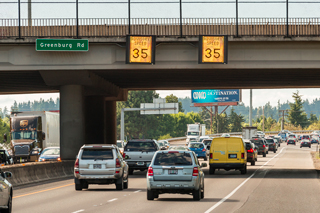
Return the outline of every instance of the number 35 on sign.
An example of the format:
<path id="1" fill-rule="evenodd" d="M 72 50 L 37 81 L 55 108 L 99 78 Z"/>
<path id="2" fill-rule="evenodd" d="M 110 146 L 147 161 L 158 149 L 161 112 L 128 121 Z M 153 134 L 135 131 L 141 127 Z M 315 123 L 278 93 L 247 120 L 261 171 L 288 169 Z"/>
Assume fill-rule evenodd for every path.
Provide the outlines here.
<path id="1" fill-rule="evenodd" d="M 126 56 L 126 63 L 132 64 L 133 63 L 154 64 L 155 62 L 155 36 L 127 36 L 126 43 L 127 47 L 125 48 L 127 49 Z"/>
<path id="2" fill-rule="evenodd" d="M 199 61 L 197 61 L 201 64 L 206 63 L 218 63 L 227 64 L 227 60 L 228 50 L 227 46 L 228 42 L 227 40 L 228 36 L 200 36 L 199 39 Z"/>

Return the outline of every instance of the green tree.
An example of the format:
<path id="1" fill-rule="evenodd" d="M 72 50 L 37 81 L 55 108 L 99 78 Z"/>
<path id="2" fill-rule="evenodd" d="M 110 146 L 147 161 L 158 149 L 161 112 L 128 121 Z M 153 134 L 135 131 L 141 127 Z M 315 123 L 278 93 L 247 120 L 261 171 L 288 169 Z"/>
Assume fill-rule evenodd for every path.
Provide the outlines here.
<path id="1" fill-rule="evenodd" d="M 225 112 L 220 115 L 219 114 L 213 118 L 213 129 L 214 133 L 224 133 L 229 132 L 229 123 L 228 116 Z"/>
<path id="2" fill-rule="evenodd" d="M 294 103 L 291 103 L 289 104 L 290 108 L 289 112 L 288 117 L 289 122 L 296 127 L 300 125 L 303 129 L 304 128 L 309 125 L 308 119 L 307 118 L 307 114 L 304 112 L 303 107 L 302 95 L 299 95 L 299 91 L 295 92 L 297 93 L 293 93 L 292 97 L 294 98 Z"/>
<path id="3" fill-rule="evenodd" d="M 310 119 L 310 124 L 317 123 L 318 121 L 318 119 L 316 115 L 312 113 L 310 113 L 310 117 L 309 121 Z"/>
<path id="4" fill-rule="evenodd" d="M 229 131 L 232 132 L 242 132 L 242 124 L 244 121 L 244 115 L 243 117 L 240 113 L 239 116 L 235 111 L 233 107 L 231 110 L 231 112 L 229 116 Z"/>
<path id="5" fill-rule="evenodd" d="M 178 97 L 173 95 L 172 93 L 171 95 L 169 95 L 165 97 L 166 101 L 166 103 L 178 103 L 179 105 L 179 112 L 184 112 L 182 105 L 182 102 L 178 100 Z"/>
<path id="6" fill-rule="evenodd" d="M 3 136 L 6 132 L 8 139 L 7 143 L 10 142 L 9 137 L 10 133 L 9 135 L 10 131 L 10 121 L 8 117 L 5 117 L 3 120 L 0 116 L 0 135 L 1 139 L 0 142 L 2 142 Z"/>

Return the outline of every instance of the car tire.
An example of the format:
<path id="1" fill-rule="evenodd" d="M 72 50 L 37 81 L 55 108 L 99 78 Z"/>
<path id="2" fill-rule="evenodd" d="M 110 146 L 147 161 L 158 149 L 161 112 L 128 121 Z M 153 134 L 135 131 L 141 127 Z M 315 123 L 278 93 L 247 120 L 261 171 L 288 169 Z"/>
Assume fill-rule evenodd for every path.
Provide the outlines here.
<path id="1" fill-rule="evenodd" d="M 251 165 L 255 165 L 255 160 L 252 160 L 251 163 Z"/>
<path id="2" fill-rule="evenodd" d="M 77 191 L 81 191 L 82 189 L 82 184 L 81 183 L 79 184 L 76 183 L 75 186 L 75 190 Z"/>
<path id="3" fill-rule="evenodd" d="M 12 198 L 11 193 L 8 200 L 8 205 L 7 203 L 8 208 L 3 210 L 4 211 L 0 211 L 6 213 L 11 213 L 12 211 Z"/>
<path id="4" fill-rule="evenodd" d="M 135 170 L 129 168 L 129 175 L 133 175 L 133 171 Z"/>
<path id="5" fill-rule="evenodd" d="M 193 200 L 198 201 L 201 199 L 201 187 L 200 185 L 198 190 L 194 190 L 193 193 Z"/>
<path id="6" fill-rule="evenodd" d="M 311 148 L 311 146 L 308 147 Z"/>
<path id="7" fill-rule="evenodd" d="M 214 169 L 211 165 L 209 169 L 209 174 L 215 174 L 215 167 Z"/>
<path id="8" fill-rule="evenodd" d="M 266 153 L 263 153 L 263 157 L 266 157 Z"/>
<path id="9" fill-rule="evenodd" d="M 276 151 L 278 150 L 274 150 L 274 153 L 278 152 Z"/>
<path id="10" fill-rule="evenodd" d="M 124 181 L 124 189 L 128 189 L 128 181 L 129 179 L 127 178 L 125 183 Z"/>
<path id="11" fill-rule="evenodd" d="M 201 191 L 201 199 L 204 199 L 204 186 L 203 184 L 203 189 Z"/>
<path id="12" fill-rule="evenodd" d="M 241 174 L 246 174 L 247 172 L 247 165 L 246 165 L 240 170 L 241 172 Z"/>
<path id="13" fill-rule="evenodd" d="M 152 191 L 151 190 L 147 190 L 147 200 L 154 200 L 154 196 Z"/>
<path id="14" fill-rule="evenodd" d="M 268 151 L 265 153 L 268 154 Z"/>
<path id="15" fill-rule="evenodd" d="M 159 198 L 159 193 L 157 192 L 153 192 L 153 197 L 155 198 Z"/>
<path id="16" fill-rule="evenodd" d="M 120 181 L 120 183 L 116 183 L 115 186 L 116 184 L 116 190 L 123 190 L 124 188 L 124 184 L 123 177 L 122 177 L 116 182 Z"/>
<path id="17" fill-rule="evenodd" d="M 207 161 L 207 157 L 204 157 L 204 161 Z"/>

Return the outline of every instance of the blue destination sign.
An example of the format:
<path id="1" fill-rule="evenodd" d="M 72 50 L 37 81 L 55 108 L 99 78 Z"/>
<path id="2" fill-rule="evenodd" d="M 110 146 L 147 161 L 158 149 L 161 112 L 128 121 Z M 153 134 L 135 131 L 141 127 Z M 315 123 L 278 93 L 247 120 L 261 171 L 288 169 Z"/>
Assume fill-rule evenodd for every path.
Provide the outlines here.
<path id="1" fill-rule="evenodd" d="M 240 90 L 238 89 L 233 89 L 229 90 L 191 90 L 191 93 L 192 103 L 210 103 L 229 102 L 239 102 L 240 100 Z"/>

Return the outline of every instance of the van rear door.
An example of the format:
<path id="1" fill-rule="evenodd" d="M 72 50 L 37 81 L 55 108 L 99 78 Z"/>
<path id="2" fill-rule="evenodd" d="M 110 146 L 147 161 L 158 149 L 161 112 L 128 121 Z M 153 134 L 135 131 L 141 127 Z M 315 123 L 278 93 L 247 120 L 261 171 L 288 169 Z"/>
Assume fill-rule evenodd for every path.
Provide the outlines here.
<path id="1" fill-rule="evenodd" d="M 228 138 L 227 145 L 227 149 L 228 151 L 226 156 L 228 160 L 228 163 L 238 163 L 241 158 L 241 150 L 242 140 L 239 138 Z"/>
<path id="2" fill-rule="evenodd" d="M 213 157 L 212 159 L 214 163 L 225 163 L 227 160 L 227 138 L 221 138 L 217 139 L 212 142 L 212 146 L 211 149 L 213 153 Z"/>

